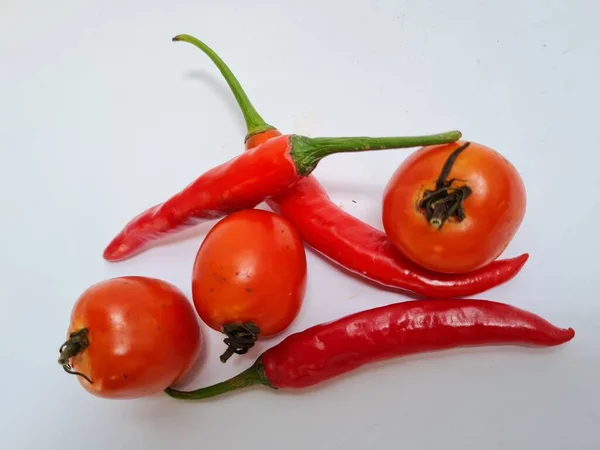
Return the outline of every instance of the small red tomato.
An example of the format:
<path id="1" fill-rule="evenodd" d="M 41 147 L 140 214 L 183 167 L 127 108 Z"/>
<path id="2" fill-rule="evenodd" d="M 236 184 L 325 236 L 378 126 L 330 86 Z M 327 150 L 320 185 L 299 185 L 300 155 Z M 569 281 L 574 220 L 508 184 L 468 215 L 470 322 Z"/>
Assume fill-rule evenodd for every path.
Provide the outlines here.
<path id="1" fill-rule="evenodd" d="M 524 217 L 526 206 L 526 193 L 521 177 L 513 165 L 497 152 L 480 144 L 460 141 L 452 144 L 424 147 L 411 154 L 396 170 L 385 189 L 383 203 L 383 226 L 391 242 L 407 257 L 422 267 L 438 272 L 453 273 L 470 272 L 495 260 L 505 249 L 516 233 Z"/>
<path id="2" fill-rule="evenodd" d="M 227 350 L 221 357 L 222 363 L 235 353 L 244 354 L 252 347 L 257 338 L 276 335 L 286 329 L 293 321 L 299 312 L 306 289 L 307 267 L 305 251 L 301 240 L 295 229 L 285 218 L 265 210 L 244 210 L 230 215 L 220 221 L 210 230 L 198 251 L 193 268 L 192 290 L 194 304 L 199 315 L 208 326 L 226 335 Z"/>
<path id="3" fill-rule="evenodd" d="M 200 328 L 194 308 L 182 292 L 172 285 L 162 280 L 136 276 L 107 279 L 90 287 L 79 297 L 72 311 L 67 342 L 62 346 L 59 362 L 68 372 L 77 374 L 80 382 L 85 389 L 96 396 L 107 398 L 135 398 L 158 393 L 180 380 L 198 358 L 201 346 Z"/>

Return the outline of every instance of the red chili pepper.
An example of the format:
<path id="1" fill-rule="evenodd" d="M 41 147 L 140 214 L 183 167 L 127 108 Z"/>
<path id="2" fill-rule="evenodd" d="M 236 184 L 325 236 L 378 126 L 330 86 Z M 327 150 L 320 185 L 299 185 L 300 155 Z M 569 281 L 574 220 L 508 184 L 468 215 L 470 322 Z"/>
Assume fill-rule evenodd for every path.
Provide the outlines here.
<path id="1" fill-rule="evenodd" d="M 509 345 L 544 347 L 556 346 L 571 340 L 575 334 L 574 330 L 558 328 L 535 314 L 506 304 L 485 300 L 460 299 L 456 300 L 418 300 L 392 304 L 353 314 L 329 323 L 317 325 L 289 336 L 277 345 L 265 351 L 250 368 L 229 380 L 211 386 L 188 392 L 168 388 L 165 392 L 172 397 L 180 399 L 203 399 L 255 384 L 260 384 L 277 389 L 282 388 L 302 388 L 317 384 L 372 362 L 418 353 L 438 351 L 468 346 Z"/>
<path id="2" fill-rule="evenodd" d="M 528 253 L 514 258 L 495 261 L 484 267 L 467 274 L 441 274 L 423 269 L 399 254 L 384 233 L 348 214 L 331 201 L 325 190 L 313 175 L 309 175 L 283 192 L 267 200 L 268 205 L 285 217 L 294 225 L 303 240 L 314 249 L 339 265 L 354 273 L 380 284 L 410 292 L 417 295 L 430 298 L 446 298 L 471 296 L 506 282 L 516 276 L 528 259 Z M 228 83 L 242 111 L 247 125 L 246 148 L 250 150 L 281 135 L 279 131 L 265 122 L 255 109 L 238 81 L 229 68 L 213 50 L 196 38 L 186 35 L 180 35 L 174 39 L 188 42 L 201 49 L 216 65 Z"/>
<path id="3" fill-rule="evenodd" d="M 342 152 L 357 152 L 398 148 L 404 148 L 454 142 L 462 136 L 457 130 L 445 133 L 423 136 L 393 137 L 355 137 L 313 138 L 297 135 L 279 136 L 269 140 L 237 157 L 206 172 L 180 192 L 161 204 L 151 207 L 130 221 L 105 249 L 104 258 L 110 261 L 126 259 L 141 251 L 151 242 L 168 233 L 175 233 L 203 221 L 215 219 L 239 210 L 253 208 L 267 198 L 281 193 L 314 170 L 320 160 L 326 156 Z"/>
<path id="4" fill-rule="evenodd" d="M 113 261 L 125 259 L 142 250 L 149 243 L 168 233 L 172 234 L 207 220 L 218 218 L 239 210 L 252 208 L 271 196 L 279 194 L 312 172 L 320 160 L 328 155 L 341 152 L 352 152 L 411 147 L 427 144 L 453 142 L 460 138 L 460 132 L 453 131 L 440 134 L 424 136 L 371 138 L 367 137 L 332 138 L 310 138 L 298 135 L 287 135 L 274 138 L 206 172 L 183 190 L 164 202 L 145 211 L 130 221 L 108 246 L 103 254 L 106 260 Z"/>

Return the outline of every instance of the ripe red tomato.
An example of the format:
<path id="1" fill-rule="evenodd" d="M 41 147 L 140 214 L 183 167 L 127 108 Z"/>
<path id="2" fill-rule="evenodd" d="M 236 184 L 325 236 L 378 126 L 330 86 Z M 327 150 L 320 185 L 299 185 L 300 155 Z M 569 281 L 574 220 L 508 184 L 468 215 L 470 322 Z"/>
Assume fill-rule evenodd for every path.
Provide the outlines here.
<path id="1" fill-rule="evenodd" d="M 60 363 L 69 371 L 79 372 L 79 382 L 87 391 L 97 396 L 107 398 L 135 398 L 158 393 L 180 380 L 198 358 L 201 345 L 201 334 L 196 314 L 191 304 L 181 291 L 169 283 L 157 279 L 135 276 L 107 279 L 90 287 L 79 297 L 72 311 L 67 343 L 62 347 Z"/>
<path id="2" fill-rule="evenodd" d="M 461 141 L 452 144 L 424 147 L 411 154 L 396 170 L 385 189 L 383 201 L 383 224 L 390 241 L 407 257 L 421 266 L 434 271 L 449 273 L 462 273 L 472 271 L 493 261 L 502 253 L 514 236 L 523 220 L 526 207 L 526 193 L 521 177 L 513 165 L 497 152 L 480 144 Z"/>
<path id="3" fill-rule="evenodd" d="M 252 347 L 257 338 L 276 335 L 286 329 L 293 321 L 299 312 L 306 289 L 307 267 L 305 251 L 301 239 L 291 224 L 284 218 L 271 212 L 260 210 L 244 210 L 230 215 L 220 221 L 210 230 L 198 251 L 193 268 L 192 291 L 194 304 L 199 315 L 208 326 L 227 335 L 224 341 L 229 347 L 221 357 L 223 363 L 234 353 L 242 354 Z"/>

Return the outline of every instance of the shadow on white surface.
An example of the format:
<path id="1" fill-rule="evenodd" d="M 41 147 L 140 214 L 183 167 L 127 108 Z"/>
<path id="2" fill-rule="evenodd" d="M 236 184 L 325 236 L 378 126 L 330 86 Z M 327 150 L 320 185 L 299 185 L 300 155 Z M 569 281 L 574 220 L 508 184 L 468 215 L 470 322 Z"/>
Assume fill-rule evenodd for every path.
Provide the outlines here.
<path id="1" fill-rule="evenodd" d="M 216 68 L 211 71 L 209 68 L 205 69 L 194 69 L 190 70 L 185 74 L 185 78 L 197 81 L 219 96 L 222 101 L 227 105 L 227 109 L 231 112 L 231 120 L 236 122 L 242 132 L 242 136 L 246 134 L 246 127 L 240 109 L 235 100 L 235 98 L 222 77 L 220 78 L 220 74 Z M 243 138 L 240 142 L 240 153 L 243 149 Z M 214 64 L 206 57 L 205 57 L 208 65 Z M 199 56 L 206 56 L 201 53 Z"/>

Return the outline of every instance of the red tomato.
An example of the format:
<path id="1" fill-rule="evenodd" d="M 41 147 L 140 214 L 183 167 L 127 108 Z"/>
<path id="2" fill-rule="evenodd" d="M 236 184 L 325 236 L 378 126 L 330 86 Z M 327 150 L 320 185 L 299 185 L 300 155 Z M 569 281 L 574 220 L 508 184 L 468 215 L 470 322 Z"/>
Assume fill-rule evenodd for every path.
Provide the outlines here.
<path id="1" fill-rule="evenodd" d="M 286 329 L 293 321 L 299 312 L 306 289 L 307 267 L 305 251 L 301 239 L 291 224 L 284 218 L 271 212 L 260 210 L 244 210 L 230 215 L 218 222 L 209 232 L 198 251 L 193 269 L 192 291 L 194 304 L 199 315 L 208 326 L 227 335 L 225 342 L 229 348 L 221 358 L 224 363 L 233 353 L 244 354 L 254 343 L 258 336 L 265 337 L 276 335 Z"/>
<path id="2" fill-rule="evenodd" d="M 385 190 L 383 202 L 383 224 L 390 241 L 407 257 L 421 266 L 434 271 L 449 273 L 462 273 L 472 271 L 493 261 L 501 254 L 517 232 L 524 217 L 526 206 L 526 193 L 521 177 L 513 165 L 497 152 L 482 145 L 463 141 L 450 144 L 426 147 L 420 149 L 409 156 L 394 173 Z"/>
<path id="3" fill-rule="evenodd" d="M 81 374 L 79 381 L 86 390 L 97 396 L 107 398 L 135 398 L 158 393 L 180 380 L 198 358 L 201 345 L 201 334 L 196 314 L 191 304 L 181 291 L 169 283 L 157 279 L 135 276 L 105 280 L 90 287 L 80 296 L 73 308 L 69 330 L 69 344 L 60 356 L 67 370 L 71 369 Z"/>

